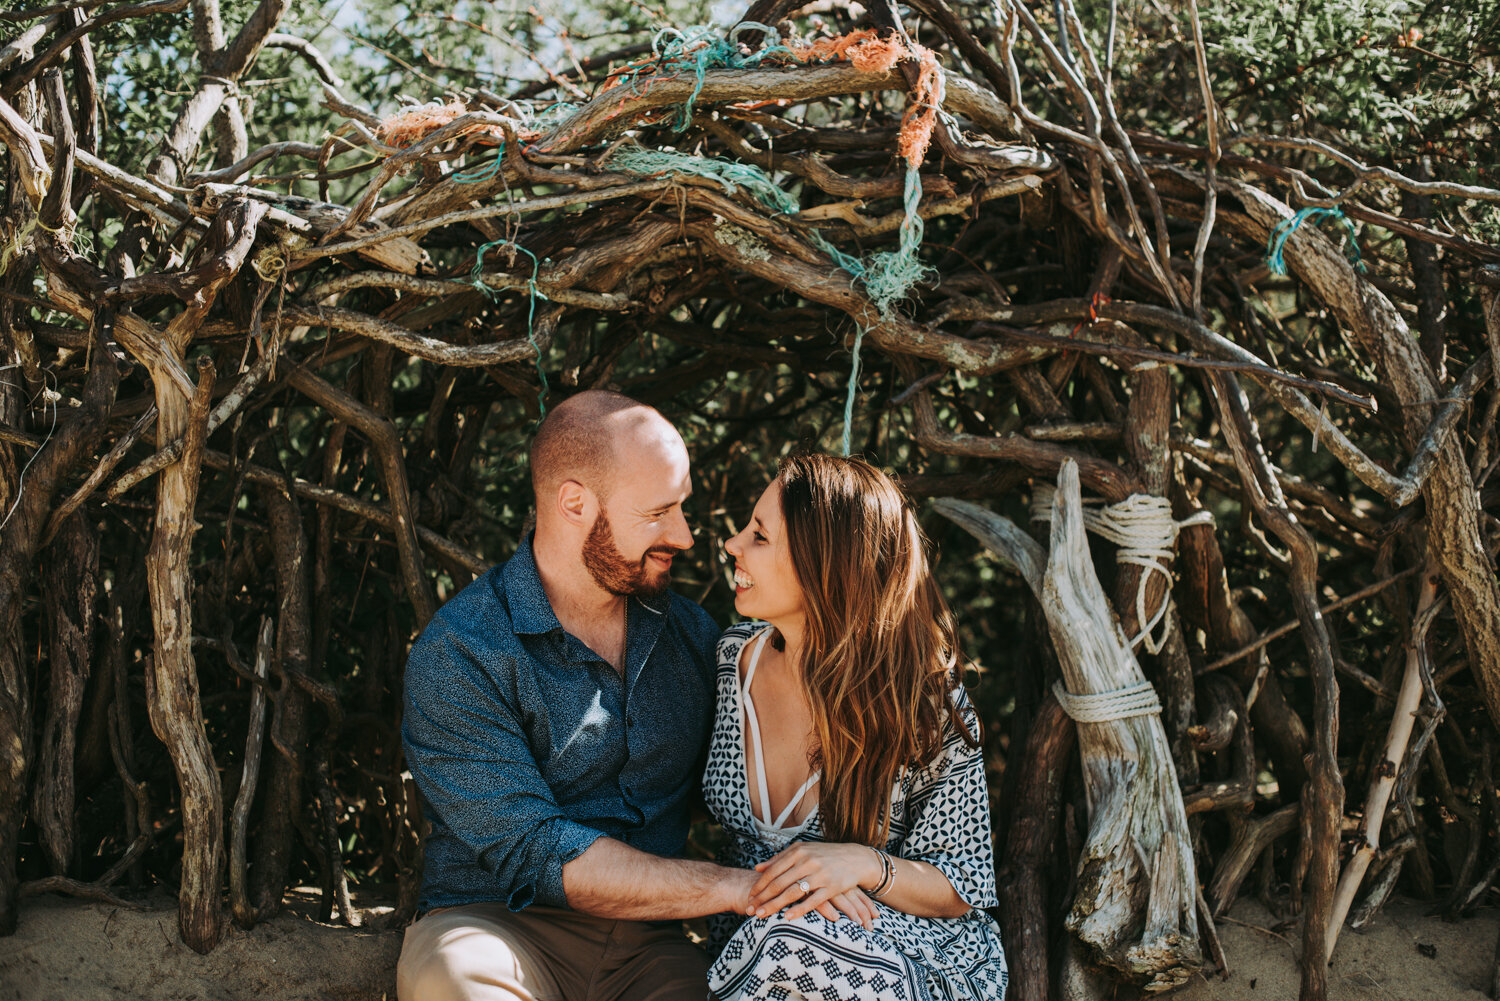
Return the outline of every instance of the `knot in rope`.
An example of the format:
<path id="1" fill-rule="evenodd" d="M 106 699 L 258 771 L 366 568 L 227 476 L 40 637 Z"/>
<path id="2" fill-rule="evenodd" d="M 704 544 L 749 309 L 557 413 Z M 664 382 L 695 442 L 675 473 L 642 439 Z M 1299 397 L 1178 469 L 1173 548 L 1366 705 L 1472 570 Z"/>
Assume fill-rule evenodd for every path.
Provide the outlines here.
<path id="1" fill-rule="evenodd" d="M 283 245 L 279 243 L 264 247 L 256 255 L 251 258 L 251 266 L 262 281 L 268 282 L 272 281 L 282 273 L 287 266 L 288 262 Z"/>
<path id="2" fill-rule="evenodd" d="M 1138 716 L 1160 714 L 1162 706 L 1152 684 L 1147 682 L 1106 692 L 1080 695 L 1068 692 L 1062 682 L 1054 682 L 1052 690 L 1059 703 L 1070 718 L 1079 723 L 1099 723 Z"/>
<path id="3" fill-rule="evenodd" d="M 1181 529 L 1195 524 L 1212 524 L 1211 512 L 1201 511 L 1179 522 L 1172 517 L 1170 503 L 1166 498 L 1142 494 L 1135 494 L 1113 505 L 1087 506 L 1098 502 L 1086 501 L 1082 513 L 1085 529 L 1116 544 L 1116 562 L 1144 568 L 1136 590 L 1136 616 L 1141 630 L 1131 641 L 1132 646 L 1143 642 L 1146 651 L 1154 655 L 1160 652 L 1166 640 L 1165 633 L 1158 639 L 1151 633 L 1165 618 L 1171 599 L 1172 578 L 1169 565 L 1174 556 L 1174 545 Z M 1055 488 L 1040 483 L 1032 498 L 1031 515 L 1033 520 L 1051 522 Z M 1156 613 L 1147 620 L 1145 604 L 1148 579 L 1152 573 L 1160 573 L 1167 583 L 1164 598 Z"/>

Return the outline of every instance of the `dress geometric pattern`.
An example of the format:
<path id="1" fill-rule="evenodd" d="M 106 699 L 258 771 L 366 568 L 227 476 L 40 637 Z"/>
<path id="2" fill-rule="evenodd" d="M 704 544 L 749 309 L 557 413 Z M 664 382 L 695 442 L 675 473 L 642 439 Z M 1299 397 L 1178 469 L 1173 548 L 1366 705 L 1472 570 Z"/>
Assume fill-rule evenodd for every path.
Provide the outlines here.
<path id="1" fill-rule="evenodd" d="M 914 917 L 875 901 L 877 918 L 870 932 L 846 917 L 831 923 L 815 911 L 791 922 L 779 914 L 756 919 L 726 913 L 709 919 L 711 946 L 718 953 L 709 975 L 709 986 L 718 1001 L 799 1001 L 1003 1001 L 1008 975 L 997 925 L 981 908 L 997 905 L 987 788 L 981 750 L 969 747 L 951 726 L 937 757 L 920 768 L 907 768 L 893 791 L 891 828 L 884 850 L 895 856 L 926 862 L 941 870 L 971 909 L 960 919 Z M 704 777 L 704 800 L 728 837 L 717 861 L 724 865 L 747 869 L 777 854 L 793 840 L 824 841 L 816 807 L 800 833 L 790 839 L 768 837 L 757 828 L 749 799 L 738 664 L 742 647 L 765 627 L 764 623 L 743 623 L 727 630 L 717 644 L 717 714 Z M 964 724 L 973 727 L 976 716 L 965 695 L 958 691 Z"/>

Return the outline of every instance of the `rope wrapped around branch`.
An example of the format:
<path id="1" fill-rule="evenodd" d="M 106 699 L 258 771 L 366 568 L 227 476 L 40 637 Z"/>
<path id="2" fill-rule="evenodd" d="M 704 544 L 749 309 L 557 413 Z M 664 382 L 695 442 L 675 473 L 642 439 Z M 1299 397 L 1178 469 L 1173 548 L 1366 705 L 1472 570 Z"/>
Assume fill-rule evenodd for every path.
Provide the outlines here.
<path id="1" fill-rule="evenodd" d="M 1161 714 L 1162 707 L 1154 687 L 1149 681 L 1105 692 L 1078 695 L 1068 692 L 1061 679 L 1053 684 L 1053 692 L 1061 706 L 1070 718 L 1079 723 L 1100 723 L 1139 716 Z"/>
<path id="2" fill-rule="evenodd" d="M 1117 545 L 1116 562 L 1144 567 L 1136 592 L 1136 615 L 1141 631 L 1131 639 L 1132 646 L 1143 643 L 1146 651 L 1154 656 L 1160 652 L 1166 640 L 1165 634 L 1158 638 L 1151 634 L 1164 619 L 1170 605 L 1172 579 L 1170 564 L 1174 557 L 1176 538 L 1182 528 L 1198 524 L 1213 524 L 1211 512 L 1201 511 L 1180 522 L 1172 517 L 1170 503 L 1166 498 L 1142 494 L 1133 494 L 1117 504 L 1095 506 L 1097 501 L 1086 501 L 1082 519 L 1087 530 Z M 1034 521 L 1051 522 L 1055 489 L 1051 484 L 1039 483 L 1032 497 L 1031 516 Z M 1147 582 L 1151 573 L 1160 573 L 1166 580 L 1166 589 L 1160 606 L 1148 620 L 1146 609 Z"/>

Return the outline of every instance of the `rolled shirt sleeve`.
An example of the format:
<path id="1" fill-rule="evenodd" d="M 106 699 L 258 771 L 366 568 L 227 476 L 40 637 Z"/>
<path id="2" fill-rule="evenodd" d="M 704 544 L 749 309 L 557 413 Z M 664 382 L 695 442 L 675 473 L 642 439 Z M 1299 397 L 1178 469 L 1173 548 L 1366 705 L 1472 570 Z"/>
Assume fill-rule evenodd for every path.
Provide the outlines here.
<path id="1" fill-rule="evenodd" d="M 494 879 L 510 909 L 519 910 L 533 903 L 566 908 L 561 867 L 581 854 L 603 833 L 570 819 L 559 806 L 538 765 L 524 729 L 514 689 L 506 691 L 504 681 L 515 676 L 515 664 L 505 662 L 506 654 L 479 650 L 449 624 L 435 620 L 412 651 L 408 661 L 402 734 L 408 768 L 428 805 L 434 825 L 441 824 Z"/>

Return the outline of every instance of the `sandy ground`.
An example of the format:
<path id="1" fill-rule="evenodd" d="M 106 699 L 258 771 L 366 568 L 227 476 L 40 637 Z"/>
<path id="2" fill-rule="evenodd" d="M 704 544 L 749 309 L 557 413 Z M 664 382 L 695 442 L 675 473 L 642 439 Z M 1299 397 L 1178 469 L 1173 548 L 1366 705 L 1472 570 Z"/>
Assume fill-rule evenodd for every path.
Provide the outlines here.
<path id="1" fill-rule="evenodd" d="M 17 935 L 0 940 L 0 1001 L 245 1001 L 249 999 L 304 1001 L 395 1001 L 394 974 L 402 932 L 381 928 L 378 912 L 367 929 L 318 924 L 314 896 L 294 894 L 283 914 L 246 932 L 232 926 L 220 945 L 205 957 L 185 947 L 177 936 L 175 901 L 163 896 L 149 900 L 144 910 L 132 911 L 104 904 L 44 896 L 23 901 Z"/>
<path id="2" fill-rule="evenodd" d="M 394 969 L 400 946 L 400 931 L 377 927 L 350 929 L 316 923 L 314 901 L 305 897 L 296 899 L 285 914 L 248 932 L 234 929 L 209 957 L 197 956 L 177 940 L 172 902 L 160 898 L 140 912 L 55 897 L 24 901 L 18 934 L 0 941 L 0 1001 L 241 1001 L 246 998 L 292 1001 L 394 1001 Z M 1500 925 L 1500 912 L 1488 908 L 1456 925 L 1423 916 L 1423 905 L 1397 901 L 1363 934 L 1344 932 L 1330 977 L 1329 1001 L 1483 1001 Z M 1228 979 L 1199 980 L 1172 997 L 1181 1001 L 1278 1001 L 1297 997 L 1296 928 L 1282 928 L 1258 903 L 1242 903 L 1219 930 L 1232 970 Z"/>
<path id="3" fill-rule="evenodd" d="M 1328 977 L 1330 1001 L 1488 1001 L 1487 991 L 1500 927 L 1500 911 L 1487 907 L 1455 924 L 1424 915 L 1428 905 L 1396 899 L 1364 932 L 1342 931 Z M 1232 910 L 1232 920 L 1219 924 L 1219 934 L 1231 970 L 1227 981 L 1213 976 L 1194 983 L 1173 998 L 1185 1001 L 1268 1001 L 1297 998 L 1300 981 L 1300 927 L 1282 928 L 1259 903 L 1242 901 Z"/>

